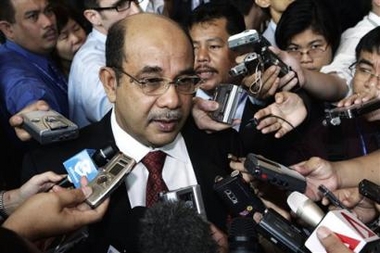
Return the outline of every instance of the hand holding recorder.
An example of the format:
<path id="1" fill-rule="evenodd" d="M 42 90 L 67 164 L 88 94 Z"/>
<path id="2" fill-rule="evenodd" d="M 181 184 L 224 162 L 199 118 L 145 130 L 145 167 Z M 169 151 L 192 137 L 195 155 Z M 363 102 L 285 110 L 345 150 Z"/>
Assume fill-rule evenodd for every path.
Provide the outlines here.
<path id="1" fill-rule="evenodd" d="M 249 153 L 245 161 L 244 165 L 248 172 L 256 178 L 262 181 L 268 182 L 282 189 L 287 190 L 305 192 L 306 188 L 306 179 L 301 174 L 294 170 L 288 168 L 283 165 L 266 158 L 260 155 Z"/>
<path id="2" fill-rule="evenodd" d="M 14 115 L 9 119 L 9 123 L 14 129 L 18 138 L 22 141 L 27 141 L 31 139 L 32 139 L 32 137 L 29 132 L 26 131 L 22 126 L 24 122 L 24 118 L 23 118 L 22 114 L 38 110 L 41 111 L 45 111 L 49 110 L 49 106 L 45 101 L 41 100 L 27 106 L 21 110 L 21 111 Z"/>
<path id="3" fill-rule="evenodd" d="M 88 187 L 77 189 L 62 189 L 56 192 L 40 193 L 33 196 L 17 209 L 3 224 L 3 226 L 30 240 L 35 240 L 63 234 L 70 231 L 73 231 L 83 226 L 100 220 L 107 210 L 108 204 L 108 200 L 105 201 L 95 209 L 91 209 L 84 201 L 91 194 L 92 189 Z"/>
<path id="4" fill-rule="evenodd" d="M 53 110 L 49 110 L 45 111 L 41 110 L 34 110 L 36 111 L 31 111 L 20 114 L 23 118 L 23 122 L 22 127 L 37 141 L 42 144 L 48 144 L 77 138 L 79 135 L 79 127 L 68 119 L 59 113 Z"/>
<path id="5" fill-rule="evenodd" d="M 116 189 L 123 183 L 125 178 L 132 170 L 136 164 L 135 160 L 119 151 L 116 146 L 112 145 L 96 151 L 87 149 L 83 150 L 67 160 L 63 164 L 69 175 L 69 178 L 76 188 L 80 188 L 80 181 L 83 176 L 89 181 L 88 186 L 90 186 L 93 190 L 92 194 L 87 198 L 86 202 L 93 208 L 95 208 L 99 205 Z"/>
<path id="6" fill-rule="evenodd" d="M 246 54 L 242 62 L 230 70 L 230 76 L 245 76 L 254 74 L 255 76 L 254 82 L 249 81 L 247 86 L 253 95 L 263 98 L 267 97 L 270 90 L 269 95 L 274 95 L 274 90 L 270 87 L 276 87 L 276 89 L 296 91 L 300 86 L 296 72 L 292 71 L 290 66 L 283 62 L 281 57 L 277 56 L 285 53 L 272 47 L 266 39 L 258 34 L 256 30 L 250 29 L 234 35 L 230 36 L 228 40 L 229 48 L 242 54 Z M 290 58 L 283 55 L 282 57 L 293 64 L 296 63 L 290 56 Z M 270 68 L 272 68 L 271 72 L 276 75 L 268 75 L 264 78 L 266 71 Z M 243 79 L 243 84 L 247 81 Z M 276 68 L 271 67 L 276 65 Z"/>

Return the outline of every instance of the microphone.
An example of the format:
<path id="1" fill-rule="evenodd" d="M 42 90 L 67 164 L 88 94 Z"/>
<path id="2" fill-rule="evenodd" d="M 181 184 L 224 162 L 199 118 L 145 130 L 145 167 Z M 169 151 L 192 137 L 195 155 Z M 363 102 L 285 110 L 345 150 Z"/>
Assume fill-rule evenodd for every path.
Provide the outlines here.
<path id="1" fill-rule="evenodd" d="M 288 205 L 295 214 L 310 226 L 314 228 L 315 227 L 316 227 L 323 218 L 325 214 L 324 213 L 313 201 L 303 194 L 302 194 L 298 192 L 293 192 L 288 196 L 287 201 Z"/>
<path id="2" fill-rule="evenodd" d="M 255 224 L 252 218 L 244 217 L 237 217 L 232 220 L 230 225 L 228 238 L 229 246 L 229 253 L 257 253 L 262 251 L 259 249 L 259 245 L 257 235 L 255 228 Z"/>
<path id="3" fill-rule="evenodd" d="M 141 231 L 139 241 L 141 252 L 148 253 L 195 253 L 218 253 L 218 246 L 212 237 L 211 232 L 210 225 L 194 208 L 190 207 L 182 200 L 174 201 L 158 202 L 146 210 L 145 216 L 141 219 L 140 230 Z"/>
<path id="4" fill-rule="evenodd" d="M 347 247 L 356 253 L 361 251 L 372 250 L 380 241 L 380 237 L 371 230 L 363 223 L 351 212 L 345 209 L 329 211 L 326 215 L 323 212 L 315 203 L 302 193 L 296 192 L 292 192 L 288 197 L 287 202 L 292 211 L 297 214 L 297 216 L 311 226 L 315 228 L 310 237 L 306 240 L 305 245 L 311 252 L 316 252 L 325 253 L 326 251 L 317 238 L 316 231 L 318 227 L 325 226 L 331 229 Z"/>
<path id="5" fill-rule="evenodd" d="M 68 176 L 65 183 L 68 181 L 72 183 L 77 188 L 81 187 L 80 180 L 83 175 L 89 180 L 87 181 L 92 181 L 96 177 L 98 173 L 98 168 L 102 167 L 108 163 L 118 152 L 119 150 L 114 143 L 113 143 L 97 150 L 93 149 L 85 149 L 76 154 L 63 162 L 64 167 L 68 173 Z"/>
<path id="6" fill-rule="evenodd" d="M 110 160 L 119 150 L 115 144 L 116 143 L 113 143 L 97 150 L 93 153 L 91 157 L 92 159 L 98 167 L 101 167 L 107 164 Z"/>

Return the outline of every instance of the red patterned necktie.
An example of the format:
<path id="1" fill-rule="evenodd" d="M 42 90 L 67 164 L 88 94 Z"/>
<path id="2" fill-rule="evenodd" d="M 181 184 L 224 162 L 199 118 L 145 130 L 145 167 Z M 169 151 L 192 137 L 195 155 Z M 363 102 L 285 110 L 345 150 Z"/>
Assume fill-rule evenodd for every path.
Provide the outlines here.
<path id="1" fill-rule="evenodd" d="M 148 153 L 142 160 L 142 162 L 148 170 L 149 174 L 147 182 L 146 193 L 146 207 L 150 207 L 159 200 L 159 193 L 163 191 L 167 191 L 168 189 L 162 177 L 162 172 L 164 163 L 166 158 L 166 154 L 161 151 L 154 151 Z"/>

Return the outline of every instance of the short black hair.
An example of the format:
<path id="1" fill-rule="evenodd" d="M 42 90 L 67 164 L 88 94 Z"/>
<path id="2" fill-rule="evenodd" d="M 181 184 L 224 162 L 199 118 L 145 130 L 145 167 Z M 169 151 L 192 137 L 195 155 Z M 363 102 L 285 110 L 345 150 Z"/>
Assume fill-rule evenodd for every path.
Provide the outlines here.
<path id="1" fill-rule="evenodd" d="M 123 62 L 126 61 L 126 53 L 124 49 L 125 37 L 127 26 L 122 19 L 111 26 L 108 32 L 106 42 L 106 49 L 105 53 L 106 59 L 106 66 L 109 67 L 118 69 L 120 68 L 122 69 Z M 118 80 L 120 77 L 118 71 L 116 71 Z"/>
<path id="2" fill-rule="evenodd" d="M 95 7 L 99 7 L 99 0 L 84 0 L 83 5 L 85 10 L 86 9 L 90 9 Z"/>
<path id="3" fill-rule="evenodd" d="M 15 23 L 15 9 L 13 5 L 11 0 L 1 0 L 0 3 L 0 20 L 9 22 L 10 23 Z"/>
<path id="4" fill-rule="evenodd" d="M 334 13 L 322 2 L 318 0 L 304 0 L 300 1 L 295 1 L 290 4 L 282 15 L 276 28 L 275 37 L 277 46 L 285 51 L 294 36 L 310 28 L 315 32 L 325 37 L 327 43 L 331 46 L 333 54 L 335 53 L 340 43 L 341 30 L 338 23 L 334 17 Z"/>
<path id="5" fill-rule="evenodd" d="M 367 34 L 363 36 L 356 47 L 356 59 L 358 60 L 360 56 L 361 53 L 364 52 L 375 53 L 380 54 L 380 26 L 377 26 L 377 27 L 368 32 Z"/>
<path id="6" fill-rule="evenodd" d="M 215 2 L 212 1 L 207 3 L 199 5 L 198 7 L 194 9 L 190 15 L 189 20 L 187 24 L 187 27 L 189 30 L 196 24 L 208 22 L 216 19 L 225 18 L 227 21 L 226 28 L 227 32 L 231 35 L 239 33 L 245 30 L 246 28 L 243 15 L 235 6 L 230 3 L 224 1 L 220 2 L 215 1 Z"/>
<path id="7" fill-rule="evenodd" d="M 75 6 L 68 1 L 67 0 L 63 1 L 55 0 L 56 1 L 51 1 L 53 9 L 53 11 L 56 17 L 57 28 L 59 33 L 60 33 L 62 29 L 66 26 L 70 18 L 71 19 L 72 19 L 82 27 L 86 32 L 87 33 L 89 33 L 91 26 L 89 22 L 84 16 L 80 7 L 79 9 L 79 5 Z"/>

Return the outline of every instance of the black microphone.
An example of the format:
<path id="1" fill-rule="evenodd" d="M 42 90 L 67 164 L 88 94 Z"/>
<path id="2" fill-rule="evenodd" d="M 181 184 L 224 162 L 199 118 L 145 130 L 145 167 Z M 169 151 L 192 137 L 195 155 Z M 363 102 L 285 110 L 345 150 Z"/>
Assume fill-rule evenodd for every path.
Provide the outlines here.
<path id="1" fill-rule="evenodd" d="M 183 201 L 179 200 L 180 201 L 159 202 L 146 210 L 145 216 L 141 219 L 140 228 L 140 237 L 139 241 L 141 252 L 148 253 L 218 253 L 218 246 L 212 237 L 211 233 L 210 224 L 203 219 L 194 208 L 190 207 Z"/>
<path id="2" fill-rule="evenodd" d="M 98 149 L 93 153 L 91 157 L 92 159 L 98 167 L 101 167 L 108 163 L 114 156 L 119 150 L 115 144 L 113 143 L 102 148 Z"/>
<path id="3" fill-rule="evenodd" d="M 257 235 L 255 228 L 255 224 L 252 218 L 244 217 L 237 217 L 232 220 L 230 225 L 228 238 L 229 246 L 229 253 L 256 253 L 261 252 L 259 249 L 259 245 Z"/>

